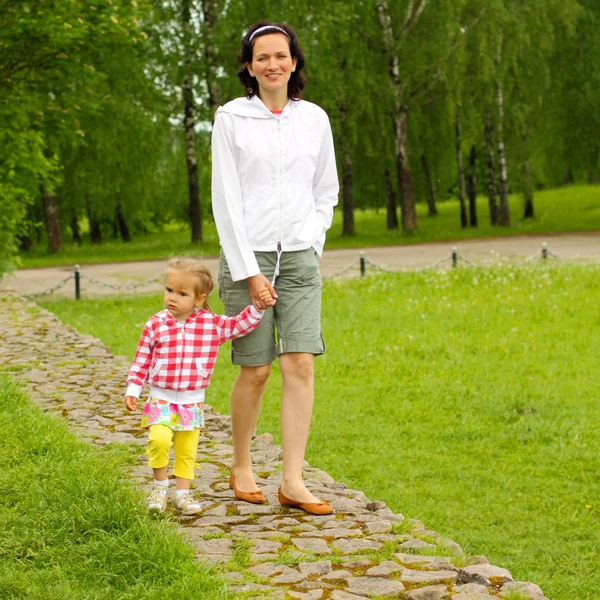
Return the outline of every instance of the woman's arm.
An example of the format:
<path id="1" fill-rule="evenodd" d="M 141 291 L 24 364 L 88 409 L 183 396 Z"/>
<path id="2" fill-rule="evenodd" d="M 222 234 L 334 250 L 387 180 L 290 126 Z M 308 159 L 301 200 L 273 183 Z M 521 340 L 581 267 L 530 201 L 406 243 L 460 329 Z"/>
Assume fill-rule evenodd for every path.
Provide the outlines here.
<path id="1" fill-rule="evenodd" d="M 259 274 L 260 270 L 247 237 L 243 214 L 242 196 L 234 141 L 233 116 L 217 111 L 212 134 L 212 207 L 219 238 L 234 282 Z"/>
<path id="2" fill-rule="evenodd" d="M 322 250 L 326 231 L 331 227 L 334 208 L 338 204 L 339 186 L 337 172 L 333 139 L 330 123 L 325 114 L 325 121 L 323 132 L 322 141 L 317 164 L 313 180 L 313 195 L 315 199 L 316 210 L 322 230 L 319 235 L 318 242 L 319 247 L 314 247 L 320 255 Z"/>

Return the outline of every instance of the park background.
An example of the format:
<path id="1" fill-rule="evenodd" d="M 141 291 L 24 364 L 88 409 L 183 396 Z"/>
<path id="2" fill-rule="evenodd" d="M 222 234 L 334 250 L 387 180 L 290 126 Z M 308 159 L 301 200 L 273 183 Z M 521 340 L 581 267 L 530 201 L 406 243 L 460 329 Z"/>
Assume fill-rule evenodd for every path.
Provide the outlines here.
<path id="1" fill-rule="evenodd" d="M 307 58 L 307 98 L 328 110 L 335 138 L 342 193 L 327 247 L 350 247 L 563 231 L 600 230 L 600 198 L 596 183 L 600 157 L 600 6 L 592 0 L 371 1 L 291 2 L 184 0 L 0 1 L 0 271 L 25 266 L 150 259 L 181 252 L 213 254 L 219 249 L 210 209 L 210 130 L 215 107 L 242 93 L 235 76 L 238 42 L 249 25 L 263 17 L 290 22 L 297 30 Z M 521 578 L 537 582 L 552 600 L 597 599 L 600 588 L 597 515 L 600 439 L 596 430 L 598 290 L 596 265 L 531 264 L 495 268 L 383 275 L 365 280 L 327 282 L 323 322 L 329 350 L 319 365 L 317 403 L 308 459 L 315 465 L 463 544 L 469 554 L 483 553 Z M 161 307 L 159 297 L 113 298 L 74 302 L 39 300 L 83 333 L 93 333 L 119 354 L 131 356 L 144 320 Z M 224 412 L 233 372 L 224 347 L 213 389 L 215 407 Z M 277 434 L 277 386 L 270 386 L 259 428 Z M 18 568 L 42 568 L 26 556 Z"/>
<path id="2" fill-rule="evenodd" d="M 261 0 L 102 0 L 95 2 L 48 0 L 39 2 L 0 0 L 0 257 L 3 269 L 32 260 L 58 261 L 66 248 L 77 248 L 79 256 L 105 260 L 104 247 L 116 239 L 128 244 L 144 238 L 159 245 L 165 237 L 213 252 L 217 243 L 211 224 L 210 189 L 210 135 L 215 108 L 243 92 L 236 75 L 240 38 L 249 25 L 265 17 L 294 24 L 307 57 L 305 98 L 324 107 L 331 119 L 341 183 L 340 226 L 329 239 L 361 237 L 357 211 L 376 210 L 380 218 L 371 234 L 397 242 L 418 239 L 448 200 L 458 200 L 459 210 L 436 231 L 443 238 L 537 226 L 536 192 L 574 183 L 595 184 L 600 160 L 600 89 L 599 8 L 595 0 L 444 0 L 332 0 L 326 3 L 299 0 L 286 4 Z M 570 206 L 556 206 L 554 221 L 570 223 Z M 542 230 L 552 230 L 553 224 L 541 223 Z M 510 193 L 520 198 L 511 207 Z M 584 212 L 597 208 L 583 203 Z"/>

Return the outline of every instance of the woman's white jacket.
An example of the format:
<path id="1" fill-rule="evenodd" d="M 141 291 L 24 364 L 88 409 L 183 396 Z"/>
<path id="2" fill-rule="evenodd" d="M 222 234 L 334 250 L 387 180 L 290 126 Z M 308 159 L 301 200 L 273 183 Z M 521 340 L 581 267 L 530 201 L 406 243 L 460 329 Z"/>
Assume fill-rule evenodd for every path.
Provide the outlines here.
<path id="1" fill-rule="evenodd" d="M 326 113 L 315 104 L 302 100 L 288 102 L 281 115 L 273 115 L 258 96 L 248 99 L 244 97 L 233 100 L 217 110 L 212 136 L 212 207 L 221 244 L 234 282 L 260 273 L 253 251 L 276 251 L 279 245 L 283 252 L 313 248 L 321 256 L 327 230 L 331 224 L 334 206 L 338 203 L 339 188 L 331 127 Z"/>

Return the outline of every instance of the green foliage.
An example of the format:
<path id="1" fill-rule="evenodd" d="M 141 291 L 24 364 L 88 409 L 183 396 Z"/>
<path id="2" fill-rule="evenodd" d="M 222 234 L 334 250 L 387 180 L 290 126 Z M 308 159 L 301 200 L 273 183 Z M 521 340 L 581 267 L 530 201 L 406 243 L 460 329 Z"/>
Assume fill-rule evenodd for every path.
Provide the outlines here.
<path id="1" fill-rule="evenodd" d="M 63 176 L 64 163 L 60 150 L 80 147 L 86 135 L 81 122 L 100 113 L 108 91 L 112 90 L 110 78 L 123 71 L 123 57 L 144 38 L 137 18 L 145 0 L 138 3 L 125 0 L 99 0 L 91 4 L 82 0 L 71 2 L 48 0 L 37 2 L 0 0 L 0 121 L 3 125 L 0 132 L 0 201 L 11 217 L 0 222 L 0 237 L 7 241 L 0 250 L 0 267 L 4 266 L 14 253 L 16 235 L 30 236 L 37 223 L 24 220 L 25 207 L 40 197 L 40 186 L 54 194 Z"/>
<path id="2" fill-rule="evenodd" d="M 40 197 L 40 185 L 58 198 L 59 225 L 86 224 L 97 218 L 103 239 L 99 255 L 108 241 L 118 236 L 117 210 L 135 239 L 173 221 L 189 228 L 188 191 L 183 130 L 182 84 L 187 73 L 193 91 L 201 203 L 204 217 L 210 221 L 210 129 L 215 106 L 243 93 L 236 74 L 240 38 L 251 24 L 262 18 L 288 22 L 296 28 L 307 58 L 305 99 L 321 104 L 330 115 L 340 167 L 347 157 L 352 161 L 353 200 L 356 207 L 381 209 L 387 205 L 385 170 L 395 179 L 394 92 L 408 111 L 408 159 L 418 203 L 425 200 L 427 185 L 420 163 L 426 156 L 439 201 L 455 196 L 457 176 L 454 119 L 457 106 L 461 106 L 464 152 L 478 148 L 479 193 L 486 192 L 483 129 L 488 111 L 498 124 L 496 85 L 501 85 L 504 96 L 503 127 L 510 187 L 515 194 L 531 186 L 537 190 L 571 181 L 596 181 L 600 164 L 598 86 L 600 82 L 600 59 L 595 35 L 600 17 L 598 3 L 591 0 L 465 0 L 437 3 L 403 0 L 386 2 L 395 34 L 391 48 L 384 47 L 375 2 L 336 0 L 327 3 L 303 0 L 288 5 L 267 0 L 213 0 L 200 3 L 189 0 L 99 0 L 95 2 L 48 0 L 0 0 L 0 201 L 4 216 L 0 220 L 0 272 L 13 264 L 16 244 L 44 244 L 45 216 Z M 389 83 L 390 57 L 398 55 L 399 82 L 393 91 Z M 520 175 L 525 160 L 531 169 L 532 181 Z M 379 234 L 388 236 L 383 219 Z M 183 16 L 189 10 L 188 27 Z M 420 217 L 419 227 L 428 227 Z"/>
<path id="3" fill-rule="evenodd" d="M 1 471 L 0 523 L 3 533 L 2 550 L 0 554 L 0 597 L 5 598 L 79 600 L 83 598 L 112 599 L 155 599 L 184 596 L 226 599 L 225 585 L 213 571 L 202 569 L 195 564 L 192 549 L 181 541 L 173 524 L 165 520 L 152 520 L 146 514 L 141 500 L 122 480 L 122 470 L 114 466 L 128 463 L 127 452 L 120 449 L 95 452 L 68 432 L 66 422 L 41 413 L 7 377 L 0 377 L 0 416 L 4 425 L 0 448 Z"/>

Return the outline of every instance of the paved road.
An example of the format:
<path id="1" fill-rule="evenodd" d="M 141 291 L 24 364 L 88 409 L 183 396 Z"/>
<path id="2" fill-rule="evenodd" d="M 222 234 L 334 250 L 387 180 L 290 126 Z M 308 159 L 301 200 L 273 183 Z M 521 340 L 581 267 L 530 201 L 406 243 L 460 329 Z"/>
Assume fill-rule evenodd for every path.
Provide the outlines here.
<path id="1" fill-rule="evenodd" d="M 361 252 L 367 260 L 367 273 L 371 268 L 369 262 L 389 270 L 418 269 L 426 267 L 442 261 L 441 265 L 451 266 L 449 258 L 454 246 L 458 250 L 459 262 L 463 258 L 477 265 L 489 265 L 502 260 L 521 261 L 541 254 L 542 243 L 546 242 L 551 253 L 563 259 L 600 261 L 600 232 L 541 236 L 523 236 L 382 247 L 372 247 L 361 249 L 326 250 L 320 263 L 323 276 L 335 275 L 344 269 L 343 277 L 358 276 Z M 161 282 L 144 283 L 162 274 L 166 261 L 147 261 L 131 263 L 87 265 L 81 269 L 81 296 L 85 297 L 121 293 L 143 293 L 161 290 Z M 0 283 L 0 290 L 10 289 L 22 294 L 39 294 L 56 286 L 68 278 L 72 278 L 53 293 L 57 296 L 74 297 L 73 266 L 65 266 L 40 269 L 24 269 L 4 278 Z M 216 277 L 218 261 L 217 257 L 207 257 L 204 262 Z M 124 290 L 117 290 L 104 284 L 120 287 L 129 286 Z"/>

